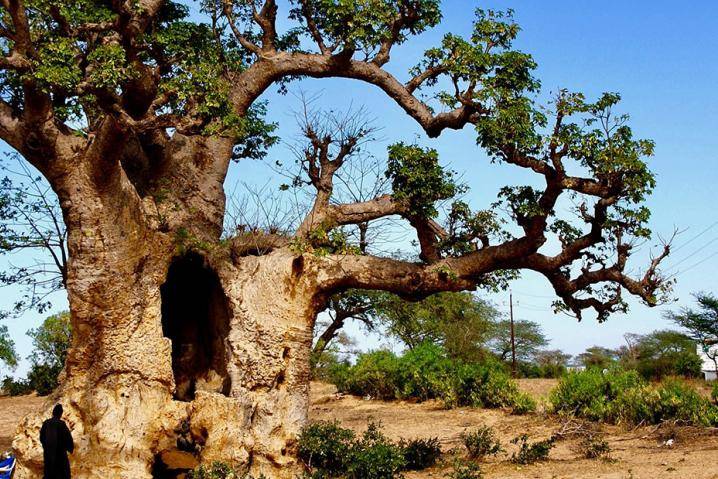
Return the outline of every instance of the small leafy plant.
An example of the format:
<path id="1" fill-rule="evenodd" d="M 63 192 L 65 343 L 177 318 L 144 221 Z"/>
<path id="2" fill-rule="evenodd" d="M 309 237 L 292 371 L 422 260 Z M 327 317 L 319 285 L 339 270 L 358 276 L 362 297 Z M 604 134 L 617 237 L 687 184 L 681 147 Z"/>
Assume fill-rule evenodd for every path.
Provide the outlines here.
<path id="1" fill-rule="evenodd" d="M 483 475 L 480 466 L 475 463 L 457 458 L 452 465 L 452 470 L 448 472 L 445 476 L 448 479 L 483 479 Z"/>
<path id="2" fill-rule="evenodd" d="M 496 437 L 493 429 L 488 426 L 482 426 L 471 432 L 464 431 L 460 436 L 468 452 L 469 457 L 473 459 L 480 459 L 489 455 L 494 455 L 498 453 L 502 450 L 500 442 Z"/>
<path id="3" fill-rule="evenodd" d="M 401 440 L 399 445 L 403 450 L 405 465 L 405 470 L 422 470 L 434 466 L 442 453 L 438 438 L 429 438 L 425 439 L 414 439 L 407 441 Z"/>
<path id="4" fill-rule="evenodd" d="M 512 463 L 525 465 L 549 459 L 548 458 L 550 451 L 555 446 L 555 440 L 553 437 L 533 443 L 528 442 L 528 434 L 523 434 L 511 440 L 511 443 L 519 445 L 519 451 L 512 454 L 511 459 Z"/>
<path id="5" fill-rule="evenodd" d="M 611 451 L 610 445 L 608 443 L 604 438 L 599 435 L 588 435 L 579 443 L 578 448 L 579 452 L 587 459 L 592 459 L 607 458 Z"/>

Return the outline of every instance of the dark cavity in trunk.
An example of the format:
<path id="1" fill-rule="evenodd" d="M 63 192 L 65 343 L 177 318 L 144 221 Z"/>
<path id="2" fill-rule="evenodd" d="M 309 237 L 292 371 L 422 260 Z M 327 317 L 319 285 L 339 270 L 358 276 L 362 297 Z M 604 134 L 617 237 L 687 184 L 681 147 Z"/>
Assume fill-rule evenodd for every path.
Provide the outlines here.
<path id="1" fill-rule="evenodd" d="M 226 297 L 217 274 L 207 266 L 205 260 L 199 254 L 190 253 L 174 260 L 169 269 L 166 282 L 161 286 L 163 334 L 172 341 L 172 365 L 176 387 L 174 396 L 177 400 L 192 401 L 197 390 L 216 392 L 228 395 L 230 391 L 230 379 L 227 373 L 227 339 L 230 315 Z"/>

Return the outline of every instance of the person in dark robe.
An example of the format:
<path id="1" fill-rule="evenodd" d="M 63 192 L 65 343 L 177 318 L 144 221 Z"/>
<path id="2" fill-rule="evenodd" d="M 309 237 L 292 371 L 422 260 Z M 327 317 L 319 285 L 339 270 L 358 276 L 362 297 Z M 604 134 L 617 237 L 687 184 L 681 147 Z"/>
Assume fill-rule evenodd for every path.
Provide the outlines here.
<path id="1" fill-rule="evenodd" d="M 40 435 L 40 441 L 43 447 L 44 465 L 44 472 L 43 479 L 71 479 L 70 466 L 67 454 L 73 452 L 74 448 L 73 440 L 69 429 L 66 424 L 61 418 L 63 413 L 63 407 L 58 403 L 53 409 L 52 418 L 45 420 L 41 428 Z"/>

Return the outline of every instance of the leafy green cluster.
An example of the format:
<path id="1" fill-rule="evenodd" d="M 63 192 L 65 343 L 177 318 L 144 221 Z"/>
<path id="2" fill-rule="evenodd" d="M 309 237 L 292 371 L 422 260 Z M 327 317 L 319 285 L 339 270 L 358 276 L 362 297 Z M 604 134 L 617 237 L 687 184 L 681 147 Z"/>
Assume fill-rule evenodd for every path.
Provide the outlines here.
<path id="1" fill-rule="evenodd" d="M 549 453 L 555 444 L 555 440 L 553 437 L 532 443 L 528 441 L 528 434 L 523 434 L 511 440 L 512 444 L 516 444 L 519 446 L 519 450 L 511 455 L 511 462 L 524 465 L 542 461 L 548 459 Z"/>
<path id="2" fill-rule="evenodd" d="M 411 398 L 421 400 L 437 399 L 442 401 L 447 408 L 463 406 L 495 408 L 518 408 L 517 412 L 527 413 L 535 410 L 535 402 L 519 391 L 516 384 L 499 363 L 467 363 L 449 358 L 443 348 L 434 344 L 424 343 L 398 357 L 389 351 L 381 350 L 360 355 L 355 365 L 335 369 L 332 379 L 340 391 L 386 400 Z"/>
<path id="3" fill-rule="evenodd" d="M 462 442 L 467 450 L 468 454 L 471 459 L 480 459 L 490 455 L 495 455 L 502 451 L 502 447 L 500 442 L 496 437 L 494 430 L 488 426 L 481 426 L 471 431 L 464 431 L 461 435 Z"/>
<path id="4" fill-rule="evenodd" d="M 32 329 L 27 333 L 33 340 L 34 351 L 28 358 L 31 362 L 31 367 L 26 379 L 17 380 L 7 376 L 2 384 L 3 389 L 12 395 L 30 394 L 33 390 L 42 396 L 50 394 L 58 385 L 58 377 L 64 366 L 71 339 L 72 331 L 69 312 L 65 312 L 47 317 L 38 328 Z"/>
<path id="5" fill-rule="evenodd" d="M 79 124 L 87 128 L 100 107 L 111 110 L 110 104 L 122 95 L 132 95 L 133 90 L 151 70 L 159 72 L 159 82 L 156 94 L 161 95 L 157 113 L 175 115 L 172 126 L 186 128 L 205 135 L 220 135 L 232 138 L 237 143 L 236 156 L 259 157 L 277 140 L 273 133 L 276 126 L 262 120 L 267 110 L 264 103 L 253 104 L 246 115 L 238 116 L 230 97 L 232 76 L 247 68 L 247 52 L 234 41 L 212 29 L 209 24 L 190 21 L 190 7 L 179 2 L 166 1 L 154 19 L 152 27 L 131 42 L 120 41 L 115 30 L 121 22 L 117 7 L 107 0 L 72 0 L 59 3 L 46 0 L 30 0 L 26 5 L 35 51 L 29 68 L 20 74 L 11 70 L 0 71 L 0 84 L 8 99 L 15 99 L 18 106 L 24 94 L 22 84 L 24 80 L 31 81 L 50 94 L 57 118 L 75 127 Z"/>
<path id="6" fill-rule="evenodd" d="M 371 422 L 366 431 L 358 438 L 351 430 L 343 428 L 336 422 L 318 422 L 305 427 L 302 431 L 298 440 L 298 453 L 308 470 L 311 477 L 317 479 L 340 477 L 348 479 L 392 479 L 400 476 L 400 472 L 407 469 L 407 454 L 414 457 L 417 448 L 413 446 L 406 450 L 405 445 L 393 443 L 382 433 L 379 425 Z"/>
<path id="7" fill-rule="evenodd" d="M 648 385 L 637 372 L 614 369 L 604 373 L 596 368 L 581 372 L 571 373 L 565 376 L 549 397 L 555 412 L 573 414 L 590 420 L 617 423 L 640 424 L 638 423 L 657 424 L 663 421 L 680 421 L 685 424 L 712 426 L 718 425 L 718 408 L 687 384 L 677 379 L 670 379 L 657 386 Z"/>
<path id="8" fill-rule="evenodd" d="M 376 51 L 383 42 L 391 40 L 396 44 L 401 44 L 406 40 L 407 34 L 417 34 L 438 24 L 441 19 L 440 2 L 435 0 L 312 0 L 305 3 L 318 29 L 322 32 L 325 42 L 329 45 L 339 45 L 345 49 L 362 51 L 368 55 Z M 292 13 L 292 17 L 299 20 L 304 20 L 301 7 L 296 7 Z M 401 29 L 395 32 L 393 26 L 397 20 L 401 20 Z M 300 3 L 296 0 L 292 0 L 296 4 Z"/>
<path id="9" fill-rule="evenodd" d="M 243 471 L 228 464 L 217 461 L 215 461 L 208 465 L 201 465 L 186 474 L 187 479 L 253 479 L 253 476 Z M 266 479 L 263 474 L 256 479 Z"/>
<path id="10" fill-rule="evenodd" d="M 441 447 L 438 438 L 434 438 L 403 440 L 399 441 L 399 446 L 404 450 L 405 470 L 422 470 L 434 466 L 440 457 L 442 453 Z"/>
<path id="11" fill-rule="evenodd" d="M 389 146 L 386 174 L 386 178 L 391 179 L 394 198 L 398 201 L 406 203 L 410 215 L 425 218 L 432 218 L 437 216 L 436 202 L 454 197 L 454 196 L 465 189 L 455 183 L 455 172 L 444 170 L 439 163 L 438 152 L 433 149 L 399 143 Z"/>

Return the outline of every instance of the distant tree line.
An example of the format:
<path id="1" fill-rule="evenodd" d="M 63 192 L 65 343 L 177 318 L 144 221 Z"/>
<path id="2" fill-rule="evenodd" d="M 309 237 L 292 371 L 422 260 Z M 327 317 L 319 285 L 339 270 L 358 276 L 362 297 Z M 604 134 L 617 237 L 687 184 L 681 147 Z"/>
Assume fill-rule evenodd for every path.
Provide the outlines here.
<path id="1" fill-rule="evenodd" d="M 339 355 L 354 352 L 355 342 L 341 330 L 348 320 L 358 320 L 367 330 L 378 331 L 410 350 L 427 343 L 441 346 L 451 358 L 467 362 L 484 362 L 497 360 L 507 366 L 512 358 L 510 322 L 490 303 L 470 293 L 438 293 L 416 303 L 389 293 L 353 291 L 333 300 L 329 316 L 318 323 L 314 352 L 315 367 L 321 368 L 340 360 Z M 606 369 L 616 367 L 636 371 L 647 380 L 659 380 L 668 376 L 699 377 L 702 373 L 702 361 L 697 352 L 699 345 L 715 363 L 718 359 L 712 346 L 718 342 L 718 300 L 710 294 L 701 293 L 696 296 L 699 306 L 697 311 L 685 308 L 678 312 L 667 313 L 666 317 L 680 326 L 682 330 L 661 329 L 645 334 L 628 334 L 624 336 L 625 344 L 616 348 L 592 346 L 574 357 L 557 349 L 548 349 L 549 341 L 538 322 L 521 318 L 514 322 L 515 348 L 518 367 L 517 374 L 522 377 L 560 377 L 570 367 Z"/>

